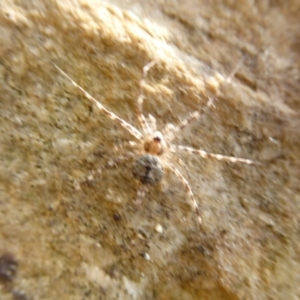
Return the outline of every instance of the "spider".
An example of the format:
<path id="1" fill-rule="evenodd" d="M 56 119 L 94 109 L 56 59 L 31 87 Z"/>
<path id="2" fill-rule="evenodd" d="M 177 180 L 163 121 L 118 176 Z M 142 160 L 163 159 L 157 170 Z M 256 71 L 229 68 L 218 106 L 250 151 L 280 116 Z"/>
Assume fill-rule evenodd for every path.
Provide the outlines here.
<path id="1" fill-rule="evenodd" d="M 136 110 L 141 129 L 138 129 L 127 122 L 106 108 L 98 101 L 80 86 L 69 76 L 55 64 L 56 69 L 72 83 L 77 88 L 104 114 L 112 120 L 118 123 L 136 139 L 139 143 L 131 143 L 132 150 L 109 161 L 104 168 L 97 170 L 100 174 L 104 169 L 116 166 L 124 161 L 133 160 L 132 171 L 134 178 L 138 180 L 140 184 L 137 193 L 137 202 L 144 198 L 147 190 L 147 186 L 155 185 L 163 179 L 165 166 L 176 175 L 183 185 L 187 193 L 191 200 L 192 206 L 196 213 L 199 225 L 202 225 L 202 220 L 200 210 L 189 183 L 179 170 L 170 161 L 160 158 L 167 157 L 171 157 L 182 165 L 181 159 L 175 158 L 172 154 L 178 151 L 183 151 L 193 154 L 198 155 L 203 158 L 222 160 L 237 163 L 254 164 L 254 160 L 239 158 L 218 154 L 210 153 L 200 149 L 196 149 L 183 145 L 177 145 L 172 142 L 177 138 L 177 134 L 199 118 L 208 108 L 213 105 L 213 100 L 210 98 L 206 105 L 199 110 L 195 111 L 177 125 L 167 124 L 162 131 L 157 131 L 155 118 L 150 113 L 147 119 L 144 115 L 142 109 L 144 95 L 143 88 L 148 71 L 157 61 L 152 61 L 143 67 L 143 74 L 140 83 L 140 90 L 137 102 L 137 106 Z M 227 77 L 227 83 L 234 74 L 239 66 L 237 66 L 230 76 Z M 91 176 L 88 180 L 92 180 Z"/>

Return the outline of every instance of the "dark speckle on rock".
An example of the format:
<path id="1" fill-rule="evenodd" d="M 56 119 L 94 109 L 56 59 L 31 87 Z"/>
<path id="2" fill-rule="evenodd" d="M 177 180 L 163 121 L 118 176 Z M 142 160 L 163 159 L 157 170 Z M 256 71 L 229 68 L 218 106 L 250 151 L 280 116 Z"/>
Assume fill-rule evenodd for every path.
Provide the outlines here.
<path id="1" fill-rule="evenodd" d="M 14 255 L 10 253 L 6 253 L 8 254 L 3 254 L 0 258 L 0 280 L 3 282 L 12 282 L 14 279 L 16 275 L 18 266 L 18 263 Z"/>

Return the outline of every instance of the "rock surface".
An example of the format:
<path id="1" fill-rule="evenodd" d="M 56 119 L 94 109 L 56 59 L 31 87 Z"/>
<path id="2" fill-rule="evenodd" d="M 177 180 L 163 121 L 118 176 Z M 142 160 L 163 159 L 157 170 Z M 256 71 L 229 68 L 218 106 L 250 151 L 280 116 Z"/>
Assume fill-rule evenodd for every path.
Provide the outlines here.
<path id="1" fill-rule="evenodd" d="M 61 1 L 3 0 L 0 5 L 0 90 L 0 151 L 1 155 L 0 186 L 0 257 L 14 257 L 16 269 L 10 282 L 0 281 L 0 299 L 252 299 L 295 299 L 300 297 L 299 282 L 299 216 L 300 209 L 299 176 L 299 107 L 299 57 L 300 51 L 299 18 L 300 10 L 299 1 L 250 1 L 111 1 Z M 176 143 L 217 153 L 256 160 L 262 164 L 250 165 L 210 160 L 187 153 L 177 153 L 183 163 L 170 156 L 161 159 L 174 163 L 187 178 L 202 212 L 203 226 L 199 229 L 187 194 L 178 178 L 167 171 L 162 183 L 149 191 L 140 206 L 134 202 L 138 185 L 132 176 L 129 162 L 105 171 L 87 184 L 78 184 L 81 180 L 125 149 L 125 143 L 135 138 L 104 115 L 53 66 L 54 62 L 107 108 L 134 126 L 139 127 L 135 109 L 143 67 L 153 59 L 158 63 L 149 72 L 145 84 L 144 114 L 155 116 L 159 129 L 168 123 L 177 124 L 191 113 L 204 107 L 209 98 L 215 98 L 214 107 L 209 108 L 199 120 L 179 134 Z M 229 84 L 224 80 L 242 60 L 242 64 Z"/>

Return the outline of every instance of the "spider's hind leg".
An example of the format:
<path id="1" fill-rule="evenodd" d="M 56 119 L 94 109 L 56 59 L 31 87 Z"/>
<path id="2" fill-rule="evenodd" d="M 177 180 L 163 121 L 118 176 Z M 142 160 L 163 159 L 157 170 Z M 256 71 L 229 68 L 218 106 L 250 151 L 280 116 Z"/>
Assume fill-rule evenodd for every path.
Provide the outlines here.
<path id="1" fill-rule="evenodd" d="M 106 164 L 102 167 L 95 170 L 92 170 L 90 174 L 89 175 L 85 177 L 85 179 L 79 182 L 79 186 L 75 189 L 80 189 L 80 187 L 83 183 L 83 185 L 88 185 L 92 182 L 106 170 L 119 167 L 121 165 L 119 164 L 125 163 L 133 159 L 136 155 L 134 152 L 126 152 L 125 154 L 121 155 L 118 156 L 112 159 L 108 160 Z"/>
<path id="2" fill-rule="evenodd" d="M 192 201 L 192 206 L 195 211 L 197 215 L 197 220 L 200 227 L 202 224 L 202 220 L 200 210 L 197 202 L 195 198 L 191 188 L 188 182 L 178 169 L 174 166 L 172 164 L 168 163 L 167 165 L 170 170 L 177 176 L 182 183 Z"/>
<path id="3" fill-rule="evenodd" d="M 146 197 L 146 192 L 147 194 L 148 190 L 146 186 L 146 185 L 140 183 L 136 193 L 136 197 L 135 202 L 136 205 L 140 205 L 141 204 L 143 199 Z"/>

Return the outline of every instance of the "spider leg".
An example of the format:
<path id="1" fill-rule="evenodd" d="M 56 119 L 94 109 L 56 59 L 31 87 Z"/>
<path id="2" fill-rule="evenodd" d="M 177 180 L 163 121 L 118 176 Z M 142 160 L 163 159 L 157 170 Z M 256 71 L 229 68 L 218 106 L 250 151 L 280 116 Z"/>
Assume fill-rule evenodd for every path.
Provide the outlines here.
<path id="1" fill-rule="evenodd" d="M 168 157 L 169 161 L 176 161 L 180 167 L 184 168 L 186 174 L 189 180 L 190 178 L 190 177 L 186 164 L 177 156 L 172 153 L 167 153 L 169 154 L 167 155 L 171 157 Z"/>
<path id="2" fill-rule="evenodd" d="M 157 131 L 156 120 L 150 113 L 148 116 L 148 118 L 150 127 L 152 131 L 152 132 L 156 132 Z"/>
<path id="3" fill-rule="evenodd" d="M 143 73 L 142 78 L 139 85 L 140 89 L 139 95 L 137 101 L 137 113 L 138 119 L 142 127 L 144 133 L 145 133 L 148 135 L 152 134 L 151 133 L 151 129 L 145 117 L 142 112 L 142 108 L 144 96 L 144 85 L 146 80 L 147 74 L 150 69 L 156 62 L 157 61 L 151 61 L 151 62 L 144 66 L 143 69 Z"/>
<path id="4" fill-rule="evenodd" d="M 201 110 L 195 111 L 189 116 L 189 117 L 182 121 L 181 122 L 180 124 L 174 127 L 165 127 L 164 131 L 166 131 L 166 140 L 168 140 L 170 142 L 175 139 L 177 135 L 175 134 L 181 131 L 193 122 L 199 119 L 200 116 L 206 112 L 209 107 L 213 106 L 214 98 L 209 98 L 209 99 L 205 106 L 200 109 Z"/>
<path id="5" fill-rule="evenodd" d="M 199 119 L 200 116 L 206 112 L 208 108 L 209 108 L 214 105 L 213 104 L 215 99 L 214 98 L 210 99 L 209 97 L 209 99 L 204 107 L 192 113 L 189 117 L 184 120 L 177 126 L 170 128 L 166 127 L 165 129 L 167 133 L 167 137 L 166 139 L 170 142 L 176 138 L 176 133 L 180 132 L 181 131 L 190 124 L 195 121 Z M 232 71 L 223 82 L 224 83 L 230 84 L 233 78 L 241 66 L 245 58 L 244 55 Z"/>
<path id="6" fill-rule="evenodd" d="M 120 152 L 124 150 L 122 149 L 128 149 L 127 153 L 128 152 L 130 152 L 132 150 L 137 149 L 138 145 L 138 143 L 134 141 L 122 141 L 122 142 L 119 146 L 119 144 L 115 146 L 114 151 L 117 150 L 115 151 Z"/>
<path id="7" fill-rule="evenodd" d="M 186 190 L 192 201 L 192 205 L 197 215 L 197 219 L 200 226 L 202 224 L 202 220 L 199 207 L 193 193 L 191 188 L 188 182 L 185 178 L 177 168 L 171 164 L 168 163 L 167 165 L 172 172 L 177 176 L 184 186 Z"/>
<path id="8" fill-rule="evenodd" d="M 148 192 L 148 190 L 146 186 L 147 185 L 144 185 L 140 183 L 138 188 L 137 191 L 136 197 L 135 204 L 140 205 L 142 201 L 145 197 L 147 192 Z"/>
<path id="9" fill-rule="evenodd" d="M 90 175 L 87 176 L 85 180 L 82 181 L 82 183 L 87 183 L 92 181 L 96 178 L 94 177 L 101 175 L 103 171 L 117 167 L 122 163 L 124 163 L 134 158 L 137 155 L 133 152 L 128 152 L 123 155 L 120 155 L 108 161 L 103 167 L 96 170 L 92 171 Z"/>
<path id="10" fill-rule="evenodd" d="M 101 111 L 112 120 L 114 120 L 117 122 L 130 133 L 136 138 L 140 141 L 143 137 L 142 133 L 137 129 L 122 119 L 112 112 L 108 110 L 98 101 L 87 92 L 80 86 L 70 77 L 61 69 L 55 64 L 53 62 L 53 65 L 57 68 L 59 72 L 63 75 L 77 88 L 82 92 L 83 92 L 86 97 L 93 103 L 97 106 L 97 108 Z"/>
<path id="11" fill-rule="evenodd" d="M 194 154 L 199 155 L 204 158 L 214 159 L 228 161 L 235 163 L 255 164 L 259 164 L 261 163 L 248 159 L 238 158 L 231 156 L 227 156 L 219 154 L 210 153 L 200 149 L 196 149 L 186 146 L 181 145 L 177 145 L 171 144 L 170 147 L 171 152 L 175 152 L 179 150 L 187 152 Z"/>
<path id="12" fill-rule="evenodd" d="M 243 63 L 245 59 L 245 55 L 242 56 L 242 57 L 235 67 L 232 71 L 227 77 L 224 81 L 225 82 L 228 84 L 230 84 L 232 80 L 232 79 L 235 75 Z"/>

